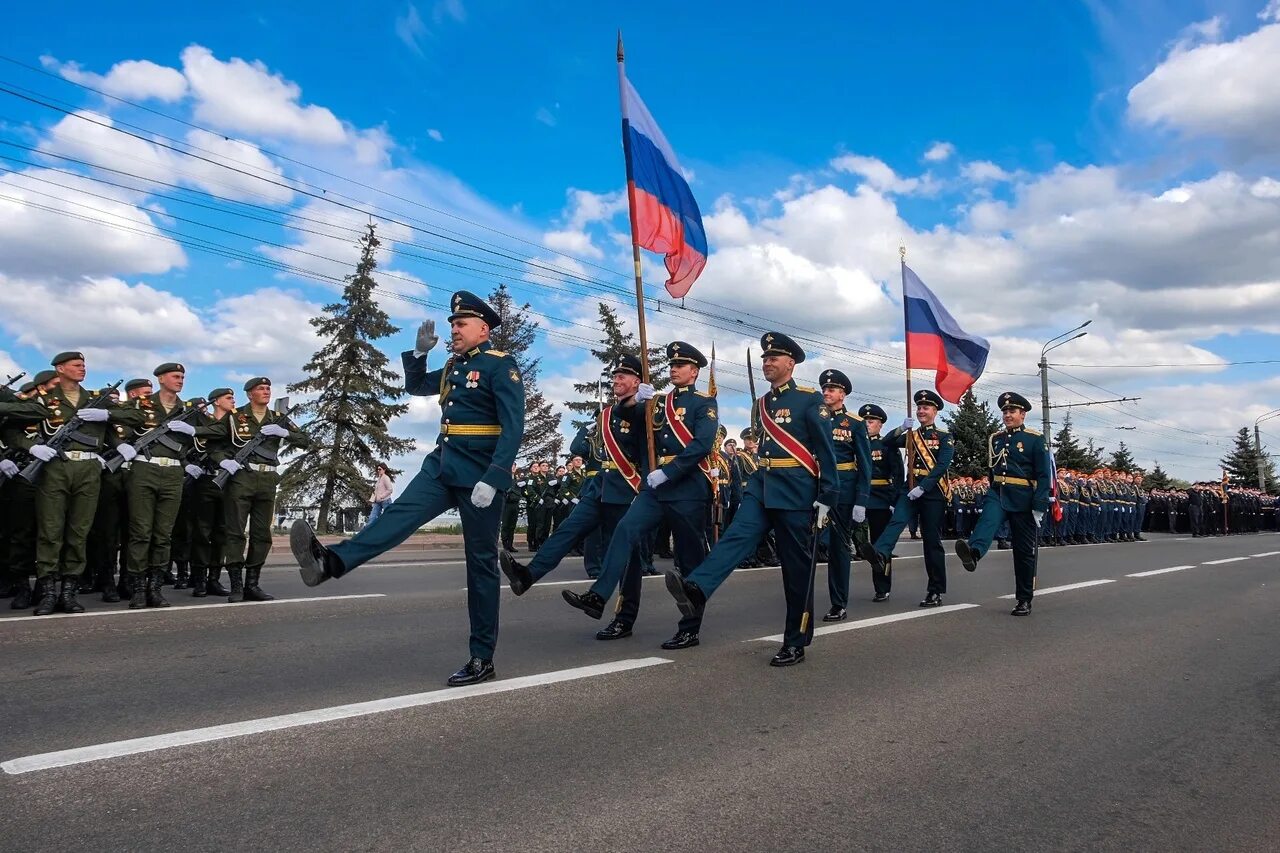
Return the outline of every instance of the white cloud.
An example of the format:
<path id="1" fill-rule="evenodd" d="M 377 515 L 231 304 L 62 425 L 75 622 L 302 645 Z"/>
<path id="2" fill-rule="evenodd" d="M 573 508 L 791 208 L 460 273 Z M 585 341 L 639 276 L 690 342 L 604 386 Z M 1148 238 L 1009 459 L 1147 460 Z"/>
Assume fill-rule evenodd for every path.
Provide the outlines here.
<path id="1" fill-rule="evenodd" d="M 457 23 L 464 23 L 466 19 L 466 10 L 461 0 L 437 0 L 433 8 L 433 19 L 437 26 L 451 20 Z"/>
<path id="2" fill-rule="evenodd" d="M 990 161 L 971 161 L 961 166 L 961 174 L 967 180 L 974 183 L 998 183 L 1011 181 L 1015 178 L 1015 174 L 1007 171 L 998 165 Z"/>
<path id="3" fill-rule="evenodd" d="M 428 33 L 426 27 L 416 6 L 410 3 L 401 14 L 397 15 L 394 26 L 395 32 L 399 40 L 421 57 L 423 54 L 422 41 Z"/>
<path id="4" fill-rule="evenodd" d="M 555 127 L 557 124 L 556 116 L 546 107 L 540 107 L 535 113 L 534 118 L 539 122 L 549 127 Z"/>
<path id="5" fill-rule="evenodd" d="M 426 134 L 433 140 L 437 142 L 443 142 L 443 135 L 441 131 L 435 128 L 429 128 Z"/>
<path id="6" fill-rule="evenodd" d="M 955 152 L 955 147 L 953 143 L 942 141 L 937 141 L 932 144 L 923 156 L 926 161 L 933 162 L 943 162 L 950 158 Z"/>
<path id="7" fill-rule="evenodd" d="M 903 178 L 898 176 L 891 167 L 878 158 L 852 154 L 845 154 L 833 159 L 830 164 L 836 171 L 857 175 L 870 187 L 880 192 L 904 195 L 917 194 L 925 196 L 935 194 L 941 187 L 929 172 L 919 177 Z"/>
<path id="8" fill-rule="evenodd" d="M 45 56 L 40 58 L 46 67 L 56 69 L 59 74 L 69 80 L 98 89 L 110 95 L 129 100 L 140 100 L 153 99 L 172 103 L 183 98 L 187 91 L 186 79 L 178 70 L 146 60 L 128 60 L 117 63 L 104 76 L 83 70 L 79 64 L 74 62 L 60 63 L 52 57 Z"/>

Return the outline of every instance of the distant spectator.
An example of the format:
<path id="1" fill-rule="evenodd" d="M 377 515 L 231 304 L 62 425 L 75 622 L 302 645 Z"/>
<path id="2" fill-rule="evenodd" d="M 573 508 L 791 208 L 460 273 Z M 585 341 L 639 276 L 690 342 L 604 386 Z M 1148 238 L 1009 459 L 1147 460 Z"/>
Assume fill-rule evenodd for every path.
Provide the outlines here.
<path id="1" fill-rule="evenodd" d="M 375 481 L 371 499 L 371 510 L 365 526 L 371 525 L 392 502 L 393 482 L 389 475 L 385 466 L 380 464 L 375 468 Z"/>

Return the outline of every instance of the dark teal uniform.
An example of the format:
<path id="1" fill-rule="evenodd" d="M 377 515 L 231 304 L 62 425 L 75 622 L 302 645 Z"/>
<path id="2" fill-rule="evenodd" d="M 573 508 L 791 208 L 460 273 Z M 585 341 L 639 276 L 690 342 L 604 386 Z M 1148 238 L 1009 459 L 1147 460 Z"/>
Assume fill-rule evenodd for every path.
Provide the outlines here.
<path id="1" fill-rule="evenodd" d="M 452 356 L 444 367 L 427 373 L 425 358 L 408 351 L 402 355 L 406 392 L 419 396 L 439 396 L 442 421 L 436 446 L 423 462 L 421 470 L 375 524 L 367 526 L 351 539 L 333 546 L 330 551 L 341 560 L 344 574 L 402 542 L 427 522 L 453 508 L 461 517 L 466 555 L 471 657 L 491 661 L 497 641 L 499 602 L 498 536 L 506 489 L 512 484 L 512 467 L 524 432 L 525 390 L 515 359 L 484 342 L 464 353 Z M 490 506 L 478 509 L 471 501 L 473 487 L 482 481 L 497 491 Z"/>
<path id="2" fill-rule="evenodd" d="M 864 419 L 843 407 L 830 411 L 830 423 L 840 487 L 838 501 L 831 511 L 849 532 L 853 530 L 853 510 L 855 506 L 867 507 L 871 488 L 872 463 L 870 443 Z M 828 567 L 829 594 L 832 607 L 847 608 L 852 554 L 845 538 L 837 532 L 831 532 Z"/>
<path id="3" fill-rule="evenodd" d="M 945 553 L 941 539 L 948 498 L 947 493 L 946 474 L 954 454 L 953 440 L 948 432 L 935 424 L 907 432 L 899 428 L 892 431 L 882 440 L 882 448 L 907 449 L 908 462 L 915 475 L 915 487 L 924 490 L 917 500 L 910 499 L 908 490 L 899 498 L 890 522 L 874 543 L 874 548 L 886 560 L 890 557 L 903 530 L 914 520 L 918 520 L 923 540 L 925 565 L 928 578 L 927 591 L 928 595 L 941 595 L 946 593 Z M 914 436 L 912 446 L 908 447 L 909 436 Z"/>
<path id="4" fill-rule="evenodd" d="M 882 535 L 890 520 L 897 503 L 903 493 L 904 471 L 899 450 L 885 446 L 882 436 L 869 437 L 869 445 L 872 462 L 872 474 L 870 482 L 870 492 L 867 505 L 867 519 L 870 530 L 870 541 L 875 542 Z M 873 588 L 877 594 L 888 594 L 891 590 L 891 564 L 886 564 L 885 571 L 880 571 L 872 567 Z"/>

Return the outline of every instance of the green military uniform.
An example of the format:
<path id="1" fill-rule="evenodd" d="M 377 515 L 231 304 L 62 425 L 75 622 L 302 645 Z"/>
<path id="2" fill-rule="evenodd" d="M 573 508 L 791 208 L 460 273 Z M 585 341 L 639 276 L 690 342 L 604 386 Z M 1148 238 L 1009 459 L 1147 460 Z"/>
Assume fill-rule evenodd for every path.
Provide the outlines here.
<path id="1" fill-rule="evenodd" d="M 511 552 L 517 551 L 514 545 L 514 538 L 519 518 L 523 484 L 517 471 L 511 484 L 506 491 L 501 524 L 501 540 L 504 550 Z"/>
<path id="2" fill-rule="evenodd" d="M 545 539 L 542 533 L 545 518 L 549 524 L 547 513 L 548 508 L 544 503 L 545 495 L 549 488 L 547 484 L 548 479 L 541 471 L 530 475 L 527 479 L 527 484 L 524 489 L 524 498 L 526 509 L 527 528 L 526 534 L 529 551 L 536 551 Z"/>
<path id="3" fill-rule="evenodd" d="M 0 563 L 13 591 L 12 610 L 31 608 L 30 576 L 35 573 L 36 517 L 35 513 L 36 491 L 33 485 L 16 474 L 23 460 L 23 425 L 43 416 L 45 410 L 37 401 L 24 398 L 33 392 L 38 382 L 34 381 L 23 386 L 24 400 L 8 394 L 0 405 L 0 458 L 8 462 L 6 475 L 0 485 Z M 46 371 L 35 378 L 47 382 L 53 371 Z"/>
<path id="4" fill-rule="evenodd" d="M 217 445 L 218 438 L 226 432 L 227 426 L 223 421 L 209 414 L 202 413 L 196 417 L 197 431 L 187 472 L 195 480 L 186 487 L 191 493 L 189 558 L 191 566 L 190 583 L 193 597 L 212 595 L 226 596 L 230 592 L 219 583 L 226 530 L 223 494 L 212 480 L 219 468 L 209 449 L 210 436 Z M 218 388 L 211 391 L 207 399 L 212 404 L 222 397 L 234 393 L 228 388 Z"/>

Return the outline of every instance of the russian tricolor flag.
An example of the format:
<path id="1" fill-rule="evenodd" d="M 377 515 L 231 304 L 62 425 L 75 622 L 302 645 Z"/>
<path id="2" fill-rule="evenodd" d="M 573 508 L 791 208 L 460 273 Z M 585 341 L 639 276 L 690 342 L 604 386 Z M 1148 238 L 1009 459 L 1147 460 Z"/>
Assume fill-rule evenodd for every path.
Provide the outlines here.
<path id="1" fill-rule="evenodd" d="M 708 254 L 708 245 L 699 209 L 672 149 L 646 106 L 625 75 L 621 75 L 623 92 L 622 103 L 624 130 L 627 141 L 627 166 L 628 188 L 633 197 L 637 242 L 644 249 L 665 255 L 665 264 L 670 276 L 665 286 L 674 299 L 685 296 L 705 266 Z"/>
<path id="2" fill-rule="evenodd" d="M 984 370 L 990 347 L 986 339 L 965 332 L 914 272 L 904 263 L 902 268 L 906 331 L 907 369 L 936 369 L 935 383 L 938 394 L 947 401 L 958 404 L 963 396 L 977 381 Z"/>

